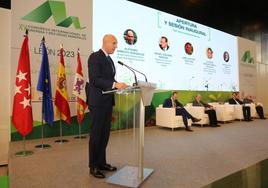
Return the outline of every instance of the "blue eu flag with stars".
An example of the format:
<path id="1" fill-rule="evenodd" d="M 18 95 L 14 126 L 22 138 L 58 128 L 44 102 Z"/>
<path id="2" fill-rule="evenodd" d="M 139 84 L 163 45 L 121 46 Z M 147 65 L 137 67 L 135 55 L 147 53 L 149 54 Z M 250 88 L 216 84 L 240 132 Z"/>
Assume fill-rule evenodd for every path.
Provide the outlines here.
<path id="1" fill-rule="evenodd" d="M 47 50 L 45 44 L 44 37 L 41 43 L 42 53 L 42 60 L 41 64 L 39 77 L 37 86 L 37 90 L 42 92 L 43 93 L 42 106 L 42 115 L 45 122 L 51 125 L 53 124 L 54 118 L 53 102 L 52 97 L 51 81 L 50 74 L 49 64 Z"/>

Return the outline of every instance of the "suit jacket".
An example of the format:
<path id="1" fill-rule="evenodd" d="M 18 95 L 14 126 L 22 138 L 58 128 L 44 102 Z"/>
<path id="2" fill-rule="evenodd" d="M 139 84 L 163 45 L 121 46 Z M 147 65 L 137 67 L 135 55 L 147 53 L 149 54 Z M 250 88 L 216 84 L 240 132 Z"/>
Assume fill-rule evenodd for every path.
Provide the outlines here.
<path id="1" fill-rule="evenodd" d="M 169 44 L 166 48 L 165 50 L 161 45 L 160 43 L 159 46 L 163 51 L 167 51 L 169 48 Z"/>
<path id="2" fill-rule="evenodd" d="M 166 98 L 163 104 L 163 108 L 164 107 L 172 108 L 173 107 L 171 98 L 168 98 L 167 100 Z M 176 107 L 183 107 L 183 103 L 182 105 L 177 99 L 174 101 L 176 105 Z"/>
<path id="3" fill-rule="evenodd" d="M 243 103 L 245 104 L 249 104 L 254 103 L 253 100 L 245 98 L 244 100 L 243 98 Z"/>
<path id="4" fill-rule="evenodd" d="M 233 99 L 233 98 L 231 98 L 229 99 L 229 104 L 237 104 L 237 102 L 238 102 L 239 104 L 243 104 L 243 102 L 237 99 Z M 238 101 L 236 102 L 236 101 Z"/>
<path id="5" fill-rule="evenodd" d="M 110 61 L 107 57 L 104 52 L 100 49 L 99 51 L 93 53 L 89 56 L 88 63 L 89 85 L 87 93 L 88 103 L 89 106 L 97 106 L 110 105 L 114 105 L 115 103 L 114 98 L 114 94 L 102 94 L 102 90 L 103 91 L 111 90 L 114 82 L 116 82 L 114 78 L 115 74 L 115 69 L 114 64 L 111 59 Z"/>
<path id="6" fill-rule="evenodd" d="M 205 108 L 209 108 L 212 106 L 210 105 L 209 104 L 202 101 L 198 102 L 197 100 L 194 100 L 192 104 L 194 106 L 204 106 Z"/>

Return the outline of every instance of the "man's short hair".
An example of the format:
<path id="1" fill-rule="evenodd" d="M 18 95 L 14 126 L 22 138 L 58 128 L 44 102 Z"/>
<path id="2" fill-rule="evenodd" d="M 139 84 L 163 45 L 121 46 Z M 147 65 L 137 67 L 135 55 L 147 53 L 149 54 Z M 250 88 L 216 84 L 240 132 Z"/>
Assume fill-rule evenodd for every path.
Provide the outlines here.
<path id="1" fill-rule="evenodd" d="M 166 42 L 168 42 L 168 41 L 167 37 L 163 36 L 162 35 L 161 39 L 165 39 Z"/>
<path id="2" fill-rule="evenodd" d="M 127 36 L 129 31 L 133 33 L 134 35 L 134 31 L 131 29 L 127 29 L 126 32 Z"/>

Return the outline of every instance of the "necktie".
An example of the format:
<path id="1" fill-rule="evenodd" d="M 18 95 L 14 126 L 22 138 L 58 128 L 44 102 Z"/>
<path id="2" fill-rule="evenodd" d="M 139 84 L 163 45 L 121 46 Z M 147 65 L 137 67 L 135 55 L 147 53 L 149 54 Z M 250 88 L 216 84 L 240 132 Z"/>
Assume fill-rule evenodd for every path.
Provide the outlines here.
<path id="1" fill-rule="evenodd" d="M 113 62 L 110 56 L 108 54 L 107 58 L 109 61 L 113 71 L 114 74 L 115 70 L 115 69 L 113 65 Z"/>

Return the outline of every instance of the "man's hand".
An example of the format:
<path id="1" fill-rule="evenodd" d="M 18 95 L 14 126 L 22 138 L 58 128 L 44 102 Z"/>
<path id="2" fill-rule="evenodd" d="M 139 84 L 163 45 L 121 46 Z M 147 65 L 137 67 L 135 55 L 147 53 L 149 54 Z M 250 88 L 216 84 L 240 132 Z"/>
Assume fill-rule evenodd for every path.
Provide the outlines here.
<path id="1" fill-rule="evenodd" d="M 120 89 L 124 89 L 128 87 L 128 85 L 124 83 L 117 82 L 116 84 L 115 82 L 115 88 Z"/>

